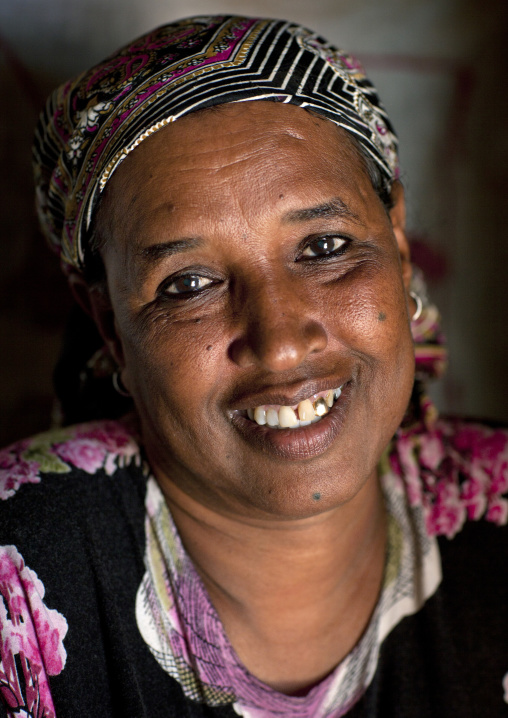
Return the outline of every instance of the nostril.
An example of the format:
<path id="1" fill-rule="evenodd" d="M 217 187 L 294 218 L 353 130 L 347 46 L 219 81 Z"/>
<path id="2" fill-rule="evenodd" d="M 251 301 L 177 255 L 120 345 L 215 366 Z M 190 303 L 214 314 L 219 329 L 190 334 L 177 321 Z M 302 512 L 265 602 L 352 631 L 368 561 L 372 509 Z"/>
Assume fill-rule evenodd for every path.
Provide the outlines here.
<path id="1" fill-rule="evenodd" d="M 326 331 L 322 324 L 312 321 L 306 326 L 307 336 L 307 340 L 309 344 L 311 353 L 322 351 L 327 347 L 328 339 Z"/>
<path id="2" fill-rule="evenodd" d="M 243 339 L 238 339 L 233 341 L 229 348 L 229 358 L 241 368 L 247 368 L 256 364 L 256 356 L 250 348 L 248 342 Z"/>

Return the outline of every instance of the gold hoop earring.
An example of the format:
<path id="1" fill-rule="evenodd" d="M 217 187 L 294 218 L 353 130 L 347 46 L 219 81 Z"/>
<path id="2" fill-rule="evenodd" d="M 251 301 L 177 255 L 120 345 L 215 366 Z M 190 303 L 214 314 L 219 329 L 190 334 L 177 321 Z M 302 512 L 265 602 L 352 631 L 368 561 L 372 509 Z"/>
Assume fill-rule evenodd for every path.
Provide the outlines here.
<path id="1" fill-rule="evenodd" d="M 409 294 L 416 304 L 416 309 L 410 321 L 414 321 L 418 320 L 422 313 L 423 307 L 423 303 L 421 298 L 415 291 L 410 291 Z"/>
<path id="2" fill-rule="evenodd" d="M 112 376 L 112 383 L 115 390 L 119 395 L 126 397 L 131 397 L 130 392 L 126 388 L 123 383 L 121 379 L 119 371 L 115 371 Z"/>

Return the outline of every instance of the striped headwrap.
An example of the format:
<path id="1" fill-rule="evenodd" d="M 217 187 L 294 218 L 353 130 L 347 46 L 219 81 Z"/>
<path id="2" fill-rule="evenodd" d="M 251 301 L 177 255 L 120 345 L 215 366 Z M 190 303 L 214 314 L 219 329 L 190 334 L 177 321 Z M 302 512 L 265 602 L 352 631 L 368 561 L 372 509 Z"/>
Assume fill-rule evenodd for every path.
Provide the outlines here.
<path id="1" fill-rule="evenodd" d="M 143 139 L 184 115 L 210 106 L 233 102 L 267 100 L 291 103 L 319 113 L 352 134 L 377 164 L 388 190 L 397 174 L 397 140 L 375 89 L 356 60 L 305 28 L 285 21 L 226 16 L 193 17 L 160 27 L 126 46 L 95 67 L 55 90 L 40 117 L 34 144 L 34 162 L 38 211 L 43 231 L 60 258 L 65 272 L 84 270 L 85 245 L 97 198 L 120 163 Z"/>

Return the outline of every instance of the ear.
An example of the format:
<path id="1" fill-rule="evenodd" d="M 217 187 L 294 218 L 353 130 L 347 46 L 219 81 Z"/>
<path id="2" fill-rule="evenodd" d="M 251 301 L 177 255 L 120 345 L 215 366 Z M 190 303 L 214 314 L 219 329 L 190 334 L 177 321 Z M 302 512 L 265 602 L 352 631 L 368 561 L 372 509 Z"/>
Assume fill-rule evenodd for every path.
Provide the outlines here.
<path id="1" fill-rule="evenodd" d="M 89 286 L 80 274 L 72 273 L 68 279 L 70 288 L 75 300 L 80 306 L 94 321 L 110 353 L 120 368 L 123 369 L 125 365 L 123 348 L 118 333 L 114 313 L 109 296 L 107 284 Z"/>
<path id="2" fill-rule="evenodd" d="M 410 282 L 412 274 L 412 267 L 410 259 L 410 252 L 409 245 L 405 231 L 406 212 L 405 207 L 404 190 L 400 181 L 396 180 L 393 184 L 391 192 L 391 196 L 393 205 L 389 213 L 393 230 L 398 246 L 401 263 L 402 275 L 405 288 L 409 293 Z"/>

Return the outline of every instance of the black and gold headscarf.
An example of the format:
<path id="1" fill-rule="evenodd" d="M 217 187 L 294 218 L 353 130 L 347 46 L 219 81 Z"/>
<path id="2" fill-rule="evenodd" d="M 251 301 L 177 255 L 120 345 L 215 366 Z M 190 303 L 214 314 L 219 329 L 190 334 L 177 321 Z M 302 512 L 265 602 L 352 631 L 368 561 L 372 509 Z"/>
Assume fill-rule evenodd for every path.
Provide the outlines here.
<path id="1" fill-rule="evenodd" d="M 266 100 L 295 104 L 320 114 L 351 133 L 379 168 L 388 192 L 398 172 L 396 136 L 376 92 L 358 61 L 298 24 L 277 20 L 224 16 L 190 18 L 160 27 L 129 44 L 93 68 L 58 88 L 49 99 L 38 125 L 34 145 L 34 163 L 39 217 L 45 234 L 60 257 L 65 271 L 83 271 L 86 238 L 98 197 L 122 160 L 147 137 L 186 114 L 212 106 L 235 102 Z"/>

